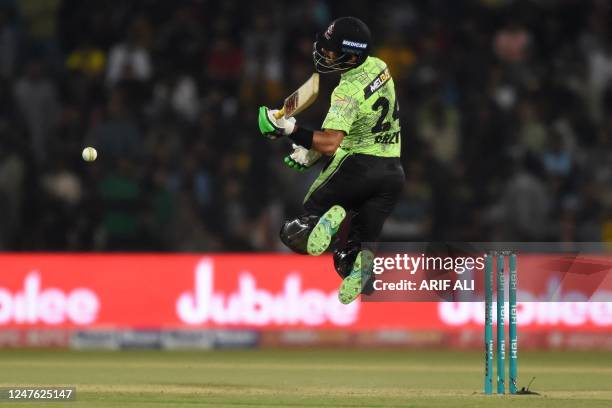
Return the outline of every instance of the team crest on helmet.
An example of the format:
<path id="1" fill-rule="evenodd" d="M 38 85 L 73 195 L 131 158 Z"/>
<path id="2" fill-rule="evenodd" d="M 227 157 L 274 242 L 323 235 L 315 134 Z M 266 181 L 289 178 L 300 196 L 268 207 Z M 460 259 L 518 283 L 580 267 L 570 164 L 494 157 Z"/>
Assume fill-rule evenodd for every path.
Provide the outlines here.
<path id="1" fill-rule="evenodd" d="M 331 23 L 324 34 L 324 35 L 327 40 L 330 40 L 333 33 L 333 31 L 335 23 Z"/>

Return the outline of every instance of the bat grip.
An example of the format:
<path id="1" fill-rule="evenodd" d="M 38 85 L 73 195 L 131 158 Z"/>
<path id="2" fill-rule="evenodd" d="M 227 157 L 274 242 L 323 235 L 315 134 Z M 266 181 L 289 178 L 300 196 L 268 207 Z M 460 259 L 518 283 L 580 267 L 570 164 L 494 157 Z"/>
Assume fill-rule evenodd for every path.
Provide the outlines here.
<path id="1" fill-rule="evenodd" d="M 285 109 L 284 108 L 284 107 L 282 108 L 274 114 L 274 117 L 277 119 L 279 119 L 284 116 Z"/>

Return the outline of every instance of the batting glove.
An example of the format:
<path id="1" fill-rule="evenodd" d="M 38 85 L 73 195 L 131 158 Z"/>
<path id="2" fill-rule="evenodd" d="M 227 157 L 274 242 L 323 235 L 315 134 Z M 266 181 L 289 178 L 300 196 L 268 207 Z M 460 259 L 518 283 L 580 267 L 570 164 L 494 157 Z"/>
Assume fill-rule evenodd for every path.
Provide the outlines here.
<path id="1" fill-rule="evenodd" d="M 291 135 L 295 129 L 295 125 L 296 121 L 294 117 L 288 118 L 283 117 L 276 119 L 274 115 L 279 111 L 277 110 L 271 110 L 264 106 L 259 107 L 258 123 L 260 132 L 265 136 L 273 140 L 283 136 Z"/>
<path id="2" fill-rule="evenodd" d="M 298 145 L 294 144 L 292 146 L 294 150 L 292 153 L 284 158 L 284 163 L 291 168 L 297 171 L 302 172 L 307 170 L 311 167 L 321 158 L 322 154 L 314 150 L 310 150 Z"/>

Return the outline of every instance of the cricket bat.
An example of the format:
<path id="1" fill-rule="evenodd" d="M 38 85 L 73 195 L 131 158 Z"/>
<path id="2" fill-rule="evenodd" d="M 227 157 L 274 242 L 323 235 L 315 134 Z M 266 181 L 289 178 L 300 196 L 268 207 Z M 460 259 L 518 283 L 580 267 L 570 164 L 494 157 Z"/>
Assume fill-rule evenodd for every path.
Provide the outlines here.
<path id="1" fill-rule="evenodd" d="M 285 99 L 283 106 L 274 116 L 278 119 L 284 116 L 286 118 L 292 117 L 306 109 L 314 103 L 318 95 L 319 89 L 319 73 L 313 73 L 309 79 L 295 91 Z"/>

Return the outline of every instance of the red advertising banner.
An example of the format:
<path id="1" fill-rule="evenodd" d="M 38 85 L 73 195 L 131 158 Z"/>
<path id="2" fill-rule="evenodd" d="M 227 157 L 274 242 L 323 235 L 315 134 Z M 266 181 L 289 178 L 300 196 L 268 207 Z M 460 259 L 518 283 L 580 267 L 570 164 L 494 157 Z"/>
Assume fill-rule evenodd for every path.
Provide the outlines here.
<path id="1" fill-rule="evenodd" d="M 0 258 L 0 329 L 61 328 L 75 329 L 106 328 L 120 329 L 225 328 L 368 330 L 439 330 L 454 331 L 481 327 L 484 319 L 482 302 L 458 303 L 358 302 L 345 306 L 337 301 L 337 289 L 340 279 L 333 269 L 331 258 L 290 255 L 243 255 L 239 254 L 203 255 L 171 255 L 149 254 L 128 255 L 44 254 L 2 254 Z M 549 330 L 612 332 L 612 302 L 528 302 L 518 304 L 518 325 L 528 331 Z"/>

